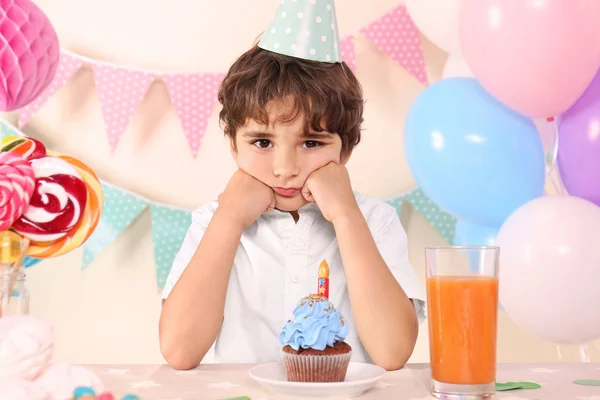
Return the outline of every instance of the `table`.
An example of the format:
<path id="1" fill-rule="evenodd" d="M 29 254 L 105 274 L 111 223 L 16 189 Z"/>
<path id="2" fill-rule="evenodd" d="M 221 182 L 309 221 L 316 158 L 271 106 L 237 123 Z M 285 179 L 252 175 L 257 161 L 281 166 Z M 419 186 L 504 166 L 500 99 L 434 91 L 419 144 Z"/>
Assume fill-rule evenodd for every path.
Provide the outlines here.
<path id="1" fill-rule="evenodd" d="M 106 389 L 120 396 L 126 393 L 134 393 L 140 396 L 142 400 L 217 400 L 240 396 L 247 396 L 254 400 L 272 400 L 280 398 L 265 391 L 249 377 L 248 370 L 254 365 L 244 364 L 207 364 L 190 371 L 176 371 L 166 365 L 85 365 L 102 379 Z M 498 392 L 497 398 L 507 400 L 524 400 L 528 399 L 551 400 L 600 400 L 600 387 L 574 385 L 572 381 L 578 379 L 600 379 L 600 363 L 550 363 L 546 364 L 498 364 L 497 378 L 499 382 L 514 381 L 532 381 L 542 385 L 542 389 Z M 405 400 L 431 400 L 427 390 L 429 375 L 429 364 L 409 364 L 401 370 L 389 372 L 375 387 L 357 399 L 366 400 L 400 399 Z M 339 397 L 335 400 L 346 400 Z"/>

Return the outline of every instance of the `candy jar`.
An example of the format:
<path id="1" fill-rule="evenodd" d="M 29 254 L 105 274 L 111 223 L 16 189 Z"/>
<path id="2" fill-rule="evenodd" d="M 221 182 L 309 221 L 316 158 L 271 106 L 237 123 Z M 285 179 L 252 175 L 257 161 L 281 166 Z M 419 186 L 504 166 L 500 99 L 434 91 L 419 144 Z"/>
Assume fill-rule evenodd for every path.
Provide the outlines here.
<path id="1" fill-rule="evenodd" d="M 29 292 L 26 286 L 26 276 L 24 272 L 20 272 L 17 276 L 13 278 L 8 274 L 4 274 L 0 279 L 0 296 L 2 299 L 1 312 L 1 316 L 28 315 L 29 313 L 30 297 Z M 12 291 L 10 287 L 12 284 Z"/>
<path id="2" fill-rule="evenodd" d="M 22 264 L 25 255 L 29 244 L 28 240 L 11 231 L 0 231 L 0 316 L 28 315 L 29 311 L 30 296 L 25 283 L 26 280 L 25 269 Z"/>

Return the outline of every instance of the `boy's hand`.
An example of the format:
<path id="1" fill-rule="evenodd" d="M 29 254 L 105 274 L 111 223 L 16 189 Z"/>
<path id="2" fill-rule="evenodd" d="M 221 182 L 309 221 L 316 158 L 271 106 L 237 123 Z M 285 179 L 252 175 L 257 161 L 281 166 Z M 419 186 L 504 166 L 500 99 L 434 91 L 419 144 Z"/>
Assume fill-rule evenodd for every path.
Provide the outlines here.
<path id="1" fill-rule="evenodd" d="M 306 200 L 316 202 L 325 218 L 331 222 L 348 213 L 358 210 L 357 204 L 352 189 L 348 172 L 345 166 L 331 161 L 330 163 L 316 170 L 310 174 L 302 189 L 302 193 Z"/>
<path id="2" fill-rule="evenodd" d="M 218 198 L 219 206 L 228 215 L 241 223 L 243 230 L 253 224 L 260 215 L 275 208 L 275 195 L 271 188 L 242 170 L 237 170 L 228 183 L 224 191 Z"/>

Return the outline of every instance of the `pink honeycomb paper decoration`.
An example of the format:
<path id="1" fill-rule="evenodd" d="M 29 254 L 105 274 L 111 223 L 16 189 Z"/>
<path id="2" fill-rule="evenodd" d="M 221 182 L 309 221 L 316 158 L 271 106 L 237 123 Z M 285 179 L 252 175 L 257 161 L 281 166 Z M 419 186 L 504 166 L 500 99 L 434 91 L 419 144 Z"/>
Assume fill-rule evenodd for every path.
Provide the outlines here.
<path id="1" fill-rule="evenodd" d="M 32 102 L 51 82 L 57 70 L 60 50 L 57 34 L 46 15 L 30 0 L 0 0 L 0 111 L 9 111 L 18 109 Z"/>

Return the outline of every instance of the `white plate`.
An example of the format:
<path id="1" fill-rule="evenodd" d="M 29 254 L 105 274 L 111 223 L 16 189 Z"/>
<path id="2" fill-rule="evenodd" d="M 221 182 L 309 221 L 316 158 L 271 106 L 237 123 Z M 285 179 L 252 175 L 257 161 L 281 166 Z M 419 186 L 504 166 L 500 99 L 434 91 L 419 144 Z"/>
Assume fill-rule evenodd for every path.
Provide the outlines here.
<path id="1" fill-rule="evenodd" d="M 249 372 L 250 377 L 263 387 L 273 393 L 279 395 L 307 398 L 308 397 L 316 398 L 339 397 L 354 397 L 359 396 L 369 389 L 373 387 L 379 380 L 385 376 L 385 370 L 378 366 L 371 364 L 354 362 L 350 362 L 344 382 L 328 383 L 319 383 L 289 382 L 286 377 L 285 368 L 282 362 L 275 362 L 260 365 L 253 367 Z"/>

